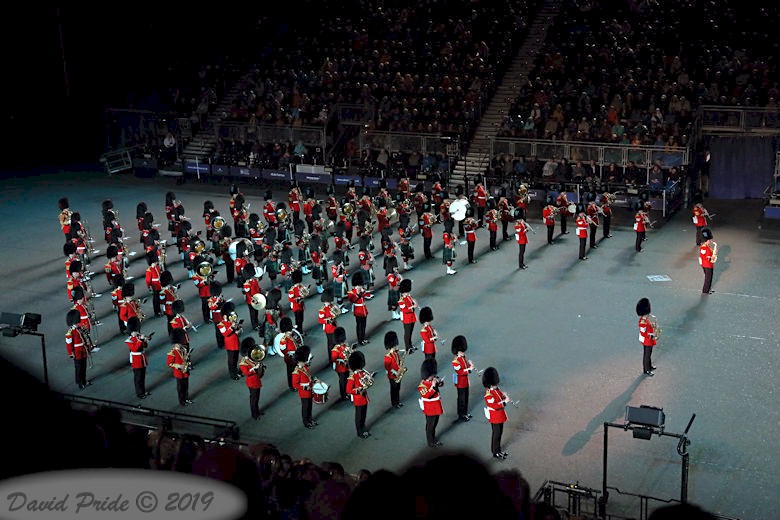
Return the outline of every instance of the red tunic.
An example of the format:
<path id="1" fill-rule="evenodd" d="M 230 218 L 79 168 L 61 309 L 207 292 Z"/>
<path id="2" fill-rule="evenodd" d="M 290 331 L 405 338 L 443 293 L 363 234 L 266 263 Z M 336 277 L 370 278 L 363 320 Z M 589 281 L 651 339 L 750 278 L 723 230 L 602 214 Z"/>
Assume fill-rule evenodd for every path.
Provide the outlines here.
<path id="1" fill-rule="evenodd" d="M 78 326 L 74 326 L 65 333 L 65 338 L 67 354 L 75 359 L 80 360 L 88 358 L 88 352 L 82 331 L 80 330 Z"/>
<path id="2" fill-rule="evenodd" d="M 522 222 L 518 222 L 515 226 L 515 237 L 518 244 L 527 244 L 528 242 L 527 231 L 525 226 Z"/>
<path id="3" fill-rule="evenodd" d="M 504 405 L 507 401 L 506 396 L 498 387 L 494 387 L 486 389 L 484 397 L 489 416 L 489 422 L 492 424 L 506 423 L 507 417 Z"/>
<path id="4" fill-rule="evenodd" d="M 258 279 L 253 277 L 248 280 L 244 282 L 242 291 L 245 297 L 245 302 L 250 306 L 252 302 L 252 297 L 256 294 L 262 294 L 262 290 L 259 283 Z"/>
<path id="5" fill-rule="evenodd" d="M 288 292 L 288 300 L 290 303 L 292 312 L 299 312 L 304 311 L 305 307 L 304 298 L 302 292 L 303 285 L 299 284 L 295 284 Z"/>
<path id="6" fill-rule="evenodd" d="M 477 185 L 474 193 L 476 205 L 479 207 L 485 207 L 487 202 L 487 193 L 482 185 Z"/>
<path id="7" fill-rule="evenodd" d="M 388 380 L 394 381 L 399 374 L 401 369 L 400 364 L 400 357 L 397 351 L 393 351 L 388 353 L 384 356 L 384 367 L 387 373 Z"/>
<path id="8" fill-rule="evenodd" d="M 308 366 L 304 364 L 302 365 L 299 364 L 294 370 L 292 374 L 292 385 L 298 392 L 300 398 L 312 398 L 312 390 L 313 380 Z"/>
<path id="9" fill-rule="evenodd" d="M 210 313 L 210 318 L 212 322 L 217 324 L 222 321 L 221 307 L 224 302 L 224 298 L 220 295 L 218 296 L 211 296 L 208 300 L 208 305 Z"/>
<path id="10" fill-rule="evenodd" d="M 208 298 L 210 295 L 210 283 L 207 277 L 204 277 L 196 273 L 192 278 L 193 282 L 198 289 L 198 293 L 200 298 Z"/>
<path id="11" fill-rule="evenodd" d="M 148 361 L 145 352 L 144 352 L 148 345 L 146 341 L 141 339 L 136 333 L 132 333 L 125 341 L 129 349 L 130 354 L 129 359 L 132 368 L 135 369 L 143 368 L 148 366 Z"/>
<path id="12" fill-rule="evenodd" d="M 349 372 L 348 363 L 348 357 L 347 353 L 349 349 L 348 344 L 342 343 L 334 346 L 331 350 L 331 360 L 334 370 L 338 373 L 342 373 Z"/>
<path id="13" fill-rule="evenodd" d="M 347 297 L 349 301 L 353 303 L 353 312 L 354 316 L 359 317 L 367 317 L 368 313 L 365 301 L 365 291 L 359 290 L 358 288 L 354 288 L 348 292 Z"/>
<path id="14" fill-rule="evenodd" d="M 226 350 L 231 350 L 235 351 L 239 350 L 240 344 L 239 337 L 235 330 L 233 322 L 225 318 L 218 324 L 218 327 L 220 332 L 224 338 Z"/>
<path id="15" fill-rule="evenodd" d="M 364 386 L 361 381 L 361 377 L 365 374 L 365 370 L 359 369 L 351 374 L 347 380 L 346 389 L 347 394 L 350 395 L 352 401 L 355 406 L 364 406 L 368 404 L 369 400 L 367 392 L 367 387 Z"/>
<path id="16" fill-rule="evenodd" d="M 426 416 L 442 415 L 444 413 L 439 392 L 435 385 L 436 381 L 428 379 L 423 379 L 418 386 L 423 411 Z"/>
<path id="17" fill-rule="evenodd" d="M 239 364 L 239 368 L 244 375 L 246 386 L 251 389 L 256 388 L 262 388 L 262 380 L 259 372 L 261 369 L 261 363 L 255 363 L 247 358 L 242 358 Z"/>
<path id="18" fill-rule="evenodd" d="M 182 346 L 175 345 L 167 356 L 167 364 L 172 370 L 173 374 L 176 379 L 183 379 L 189 377 L 189 371 L 185 369 L 187 356 Z"/>
<path id="19" fill-rule="evenodd" d="M 318 322 L 323 325 L 323 329 L 326 334 L 332 334 L 337 327 L 335 321 L 331 306 L 328 302 L 327 304 L 321 308 L 318 313 Z"/>
<path id="20" fill-rule="evenodd" d="M 713 252 L 710 246 L 706 242 L 700 246 L 699 253 L 699 262 L 702 267 L 707 268 L 713 268 L 714 265 L 711 259 Z"/>
<path id="21" fill-rule="evenodd" d="M 398 303 L 398 307 L 402 314 L 402 323 L 406 324 L 409 323 L 415 323 L 417 319 L 415 311 L 416 307 L 416 303 L 413 298 L 409 295 L 408 295 L 401 298 Z"/>
<path id="22" fill-rule="evenodd" d="M 465 356 L 456 356 L 451 362 L 457 376 L 457 380 L 455 386 L 457 388 L 468 388 L 470 383 L 469 380 L 469 375 L 473 368 L 469 363 Z"/>
<path id="23" fill-rule="evenodd" d="M 160 291 L 162 288 L 160 281 L 161 270 L 158 265 L 152 265 L 147 268 L 145 277 L 147 288 L 156 291 Z"/>
<path id="24" fill-rule="evenodd" d="M 588 225 L 587 221 L 584 216 L 576 218 L 576 232 L 578 238 L 587 238 L 588 234 Z"/>
<path id="25" fill-rule="evenodd" d="M 430 324 L 426 324 L 420 331 L 420 335 L 422 339 L 423 343 L 423 352 L 426 354 L 436 354 L 436 348 L 434 336 L 435 334 L 434 328 Z"/>
<path id="26" fill-rule="evenodd" d="M 642 232 L 646 231 L 645 224 L 644 213 L 640 211 L 635 216 L 634 230 L 637 232 Z"/>
<path id="27" fill-rule="evenodd" d="M 692 220 L 696 227 L 703 227 L 707 225 L 707 221 L 704 210 L 698 207 L 693 207 L 693 215 Z"/>
<path id="28" fill-rule="evenodd" d="M 639 332 L 639 339 L 640 343 L 644 346 L 654 346 L 656 342 L 654 329 L 651 320 L 646 316 L 641 316 L 638 322 Z"/>

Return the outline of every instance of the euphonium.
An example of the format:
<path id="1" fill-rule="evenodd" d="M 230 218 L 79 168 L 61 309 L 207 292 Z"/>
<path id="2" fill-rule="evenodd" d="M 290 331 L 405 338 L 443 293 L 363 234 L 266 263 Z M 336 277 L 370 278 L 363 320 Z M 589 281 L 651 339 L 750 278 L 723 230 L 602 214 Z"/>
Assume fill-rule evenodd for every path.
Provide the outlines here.
<path id="1" fill-rule="evenodd" d="M 362 386 L 366 389 L 374 385 L 374 377 L 376 372 L 370 373 L 364 370 L 360 377 L 360 381 Z"/>
<path id="2" fill-rule="evenodd" d="M 342 208 L 342 212 L 343 214 L 348 216 L 352 214 L 354 210 L 354 206 L 350 203 L 345 203 Z"/>
<path id="3" fill-rule="evenodd" d="M 199 264 L 196 269 L 199 275 L 205 278 L 211 275 L 213 270 L 212 266 L 209 262 L 205 261 Z"/>
<path id="4" fill-rule="evenodd" d="M 249 358 L 254 362 L 258 363 L 264 359 L 266 355 L 266 349 L 259 346 L 251 350 Z"/>
<path id="5" fill-rule="evenodd" d="M 218 231 L 221 230 L 225 223 L 224 217 L 218 216 L 217 215 L 212 222 L 212 228 Z"/>

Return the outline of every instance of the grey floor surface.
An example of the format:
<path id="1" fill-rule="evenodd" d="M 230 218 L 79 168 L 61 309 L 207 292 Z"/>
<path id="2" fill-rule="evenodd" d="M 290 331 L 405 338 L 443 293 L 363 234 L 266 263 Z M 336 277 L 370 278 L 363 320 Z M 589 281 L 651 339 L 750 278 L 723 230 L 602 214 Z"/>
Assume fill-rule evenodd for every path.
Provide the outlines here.
<path id="1" fill-rule="evenodd" d="M 618 208 L 613 238 L 602 240 L 586 262 L 579 262 L 574 232 L 547 247 L 538 205 L 532 208 L 530 222 L 535 229 L 526 257 L 527 270 L 517 270 L 517 247 L 512 241 L 489 253 L 487 230 L 478 232 L 478 265 L 466 265 L 465 245 L 461 247 L 455 276 L 446 276 L 441 261 L 441 226 L 435 227 L 434 250 L 438 259 L 422 262 L 422 238 L 415 236 L 416 267 L 404 276 L 414 280 L 413 297 L 434 310 L 434 326 L 448 342 L 438 352 L 440 372 L 450 381 L 449 340 L 460 333 L 469 339 L 468 355 L 480 369 L 492 365 L 500 370 L 502 388 L 518 401 L 505 428 L 504 444 L 511 457 L 503 463 L 489 458 L 490 428 L 482 415 L 481 382 L 473 375 L 470 405 L 473 421 L 455 424 L 455 391 L 451 384 L 443 389 L 444 413 L 438 432 L 446 450 L 471 452 L 493 470 L 517 467 L 535 489 L 548 479 L 601 488 L 604 422 L 623 422 L 626 406 L 652 405 L 665 409 L 666 431 L 682 433 L 692 414 L 697 414 L 691 430 L 689 500 L 711 511 L 746 519 L 773 518 L 777 513 L 780 458 L 774 437 L 780 429 L 776 370 L 780 367 L 778 320 L 780 308 L 780 225 L 759 225 L 761 202 L 755 201 L 706 201 L 719 251 L 712 295 L 701 295 L 702 279 L 689 211 L 684 210 L 649 234 L 643 253 L 633 251 L 632 213 Z M 373 436 L 366 440 L 356 438 L 351 404 L 332 401 L 315 407 L 316 430 L 302 429 L 298 398 L 286 389 L 282 360 L 270 356 L 261 396 L 262 420 L 255 422 L 249 416 L 246 386 L 228 379 L 224 352 L 216 350 L 211 325 L 192 335 L 196 367 L 189 386 L 195 404 L 185 410 L 177 405 L 175 383 L 164 363 L 169 346 L 160 318 L 144 322 L 143 332 L 157 331 L 151 345 L 147 385 L 153 394 L 143 406 L 239 421 L 243 440 L 272 442 L 285 452 L 319 462 L 338 460 L 352 473 L 362 468 L 400 470 L 432 452 L 425 444 L 424 421 L 415 396 L 421 353 L 409 357 L 410 370 L 402 385 L 403 409 L 390 409 L 387 381 L 380 373 L 369 395 L 368 426 Z M 0 311 L 42 313 L 52 388 L 65 393 L 77 393 L 63 339 L 67 308 L 61 232 L 57 220 L 57 200 L 64 195 L 89 223 L 99 249 L 106 251 L 100 228 L 100 202 L 111 197 L 130 238 L 129 250 L 141 251 L 134 219 L 136 203 L 145 200 L 158 222 L 164 222 L 164 193 L 172 189 L 181 200 L 196 229 L 202 229 L 202 203 L 208 198 L 227 216 L 228 185 L 175 184 L 169 179 L 142 179 L 91 172 L 62 172 L 56 175 L 4 180 L 0 200 L 3 242 Z M 650 441 L 633 439 L 630 432 L 610 429 L 608 485 L 630 492 L 665 498 L 679 498 L 681 457 L 676 452 L 676 439 L 654 436 Z M 126 348 L 110 309 L 110 298 L 102 268 L 104 256 L 94 260 L 98 315 L 103 316 L 91 386 L 83 395 L 136 404 Z M 655 378 L 643 377 L 634 306 L 640 297 L 649 297 L 663 332 L 653 359 L 658 368 Z M 389 321 L 384 287 L 368 305 L 371 343 L 363 348 L 369 369 L 381 371 L 384 332 L 395 329 L 402 338 L 401 322 Z M 43 372 L 37 337 L 0 338 L 1 354 L 39 378 Z M 331 385 L 330 398 L 336 389 L 336 377 L 324 360 L 324 337 L 316 321 L 317 293 L 308 302 L 305 325 L 317 376 Z M 194 323 L 201 323 L 197 293 L 172 249 L 174 279 L 183 280 L 182 293 Z M 609 513 L 638 515 L 638 503 L 612 493 Z M 144 260 L 139 253 L 129 266 L 139 294 L 143 293 Z M 264 188 L 244 187 L 252 211 L 261 209 Z M 349 314 L 338 321 L 354 341 L 355 321 Z M 226 287 L 225 294 L 240 303 L 238 288 Z M 671 281 L 651 282 L 651 275 L 667 275 Z M 239 315 L 249 321 L 246 306 L 237 304 Z"/>

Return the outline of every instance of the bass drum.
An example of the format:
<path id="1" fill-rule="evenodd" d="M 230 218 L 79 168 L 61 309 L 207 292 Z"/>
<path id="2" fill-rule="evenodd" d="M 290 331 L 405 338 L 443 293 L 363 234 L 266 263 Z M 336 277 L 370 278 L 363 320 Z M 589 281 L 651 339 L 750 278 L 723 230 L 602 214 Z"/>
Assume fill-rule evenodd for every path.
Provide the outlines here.
<path id="1" fill-rule="evenodd" d="M 567 211 L 569 215 L 575 215 L 577 211 L 577 207 L 575 203 L 570 203 L 567 208 Z"/>

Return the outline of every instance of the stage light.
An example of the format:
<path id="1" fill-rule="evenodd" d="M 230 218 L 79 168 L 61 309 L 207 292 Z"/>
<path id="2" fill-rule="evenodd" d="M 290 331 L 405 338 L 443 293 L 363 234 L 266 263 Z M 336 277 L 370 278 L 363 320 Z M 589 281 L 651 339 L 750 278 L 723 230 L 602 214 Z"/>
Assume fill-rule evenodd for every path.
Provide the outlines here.
<path id="1" fill-rule="evenodd" d="M 648 426 L 652 428 L 659 428 L 663 429 L 665 421 L 665 415 L 662 408 L 653 407 L 651 406 L 643 405 L 639 407 L 626 406 L 626 421 L 628 425 L 633 425 Z"/>

